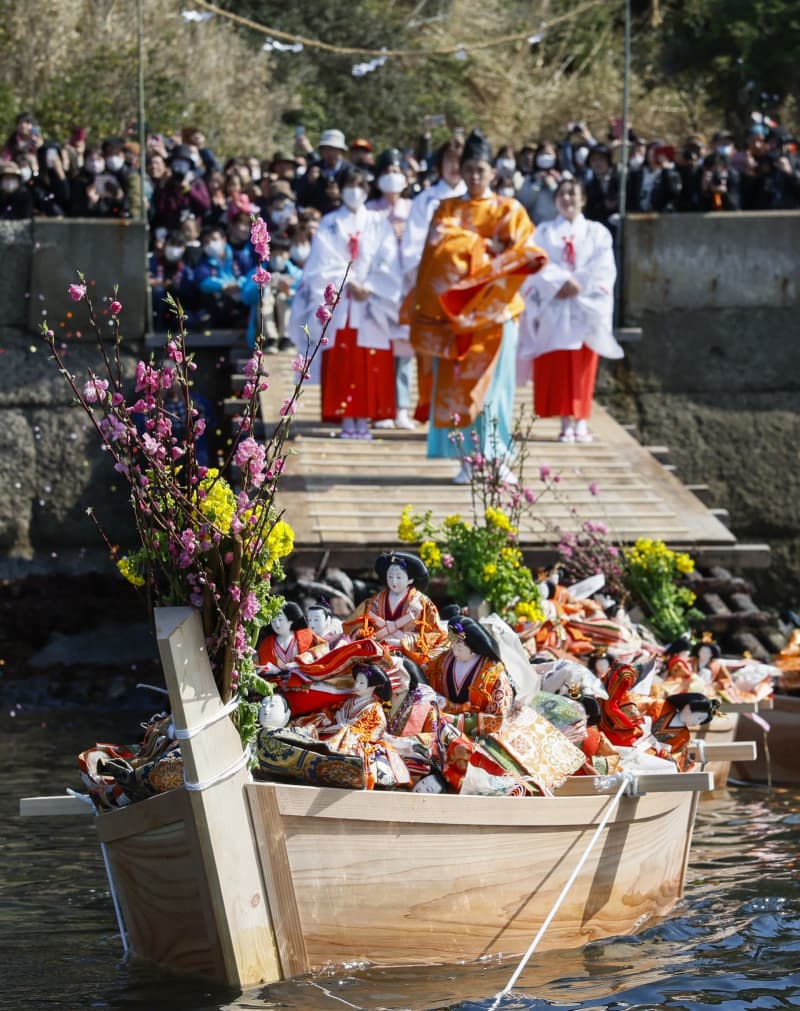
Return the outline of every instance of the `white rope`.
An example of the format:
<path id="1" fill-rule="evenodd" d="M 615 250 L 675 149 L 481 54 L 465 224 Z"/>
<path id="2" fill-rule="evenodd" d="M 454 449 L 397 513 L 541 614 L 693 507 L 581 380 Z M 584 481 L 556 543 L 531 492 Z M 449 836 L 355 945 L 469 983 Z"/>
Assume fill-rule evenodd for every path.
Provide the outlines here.
<path id="1" fill-rule="evenodd" d="M 322 986 L 318 983 L 312 980 L 307 980 L 306 982 L 322 991 L 325 995 L 335 1000 L 337 1000 L 351 1008 L 356 1009 L 356 1011 L 364 1011 L 360 1005 L 356 1005 L 333 993 L 328 989 Z"/>
<path id="2" fill-rule="evenodd" d="M 707 762 L 705 743 L 704 739 L 700 738 L 695 738 L 692 743 L 696 753 L 697 759 L 700 763 L 702 768 Z"/>
<path id="3" fill-rule="evenodd" d="M 118 928 L 124 954 L 129 954 L 129 944 L 121 909 L 112 874 L 105 842 L 100 841 L 100 846 Z M 66 793 L 71 796 L 89 805 L 97 816 L 99 812 L 91 798 L 88 794 L 80 793 L 67 787 Z"/>
<path id="4" fill-rule="evenodd" d="M 169 694 L 167 689 L 160 687 L 144 683 L 137 683 L 136 686 L 137 689 L 146 689 L 159 694 L 167 695 Z"/>
<path id="5" fill-rule="evenodd" d="M 174 726 L 174 722 L 170 722 L 167 733 L 170 739 L 181 740 L 187 740 L 195 736 L 224 718 L 234 711 L 238 706 L 240 700 L 238 695 L 231 697 L 230 701 L 205 721 L 190 728 L 179 729 Z"/>
<path id="6" fill-rule="evenodd" d="M 629 789 L 636 790 L 637 777 L 627 770 L 620 774 L 620 784 L 616 793 L 611 799 L 601 820 L 584 852 L 522 959 L 506 985 L 497 995 L 489 1011 L 495 1011 L 503 997 L 511 991 L 527 964 L 578 876 L 622 796 Z"/>
<path id="7" fill-rule="evenodd" d="M 251 754 L 250 746 L 247 745 L 240 756 L 226 769 L 204 782 L 193 783 L 187 780 L 184 772 L 184 785 L 187 790 L 198 792 L 205 790 L 231 777 L 248 765 Z"/>

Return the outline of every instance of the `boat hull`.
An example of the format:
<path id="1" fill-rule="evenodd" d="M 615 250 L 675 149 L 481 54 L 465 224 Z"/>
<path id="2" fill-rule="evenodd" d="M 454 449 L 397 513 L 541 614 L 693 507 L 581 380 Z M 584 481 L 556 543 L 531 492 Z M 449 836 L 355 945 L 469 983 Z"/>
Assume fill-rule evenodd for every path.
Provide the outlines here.
<path id="1" fill-rule="evenodd" d="M 612 798 L 607 795 L 532 799 L 461 797 L 345 792 L 332 789 L 257 783 L 246 788 L 282 963 L 296 973 L 330 964 L 362 960 L 378 964 L 425 964 L 523 953 L 564 887 Z M 697 794 L 681 792 L 622 799 L 545 936 L 539 949 L 573 948 L 600 937 L 630 932 L 669 912 L 682 893 Z"/>
<path id="2" fill-rule="evenodd" d="M 709 723 L 697 728 L 693 732 L 693 738 L 703 741 L 707 745 L 729 744 L 736 740 L 737 729 L 741 714 L 737 712 L 721 712 L 713 717 Z M 726 789 L 732 762 L 723 760 L 712 760 L 703 765 L 704 769 L 713 773 L 714 777 L 714 790 L 711 794 L 718 794 Z"/>
<path id="3" fill-rule="evenodd" d="M 737 731 L 737 740 L 758 742 L 758 758 L 754 762 L 734 763 L 733 774 L 736 779 L 750 783 L 765 784 L 769 782 L 777 786 L 800 786 L 800 760 L 797 749 L 798 732 L 800 728 L 800 696 L 774 695 L 772 711 L 763 712 L 763 717 L 771 727 L 767 733 L 754 721 L 746 718 L 740 720 Z"/>

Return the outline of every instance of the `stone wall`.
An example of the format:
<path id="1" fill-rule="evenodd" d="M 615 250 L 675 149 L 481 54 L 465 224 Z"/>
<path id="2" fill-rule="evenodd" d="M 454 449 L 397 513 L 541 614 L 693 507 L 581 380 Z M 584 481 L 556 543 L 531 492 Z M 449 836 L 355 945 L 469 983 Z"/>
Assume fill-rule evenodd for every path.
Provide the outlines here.
<path id="1" fill-rule="evenodd" d="M 679 477 L 686 483 L 709 484 L 714 505 L 729 509 L 732 528 L 742 542 L 767 542 L 772 546 L 773 562 L 768 570 L 750 573 L 763 600 L 786 604 L 800 601 L 800 289 L 798 282 L 800 213 L 632 216 L 626 230 L 625 323 L 642 327 L 642 341 L 626 345 L 626 360 L 603 368 L 597 395 L 621 422 L 635 425 L 642 443 L 668 446 Z"/>

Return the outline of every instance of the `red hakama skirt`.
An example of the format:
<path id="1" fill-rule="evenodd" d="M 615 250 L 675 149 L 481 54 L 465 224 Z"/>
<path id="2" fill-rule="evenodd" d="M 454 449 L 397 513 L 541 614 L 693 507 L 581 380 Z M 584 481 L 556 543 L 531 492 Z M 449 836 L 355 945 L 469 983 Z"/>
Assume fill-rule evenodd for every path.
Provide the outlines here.
<path id="1" fill-rule="evenodd" d="M 558 350 L 536 357 L 533 362 L 534 408 L 536 415 L 543 417 L 571 417 L 588 420 L 590 416 L 598 365 L 598 354 L 585 345 L 578 350 Z"/>
<path id="2" fill-rule="evenodd" d="M 359 347 L 357 343 L 357 331 L 347 325 L 337 331 L 333 346 L 322 351 L 321 375 L 322 421 L 337 422 L 346 417 L 377 420 L 396 417 L 394 359 L 391 349 L 383 350 Z"/>

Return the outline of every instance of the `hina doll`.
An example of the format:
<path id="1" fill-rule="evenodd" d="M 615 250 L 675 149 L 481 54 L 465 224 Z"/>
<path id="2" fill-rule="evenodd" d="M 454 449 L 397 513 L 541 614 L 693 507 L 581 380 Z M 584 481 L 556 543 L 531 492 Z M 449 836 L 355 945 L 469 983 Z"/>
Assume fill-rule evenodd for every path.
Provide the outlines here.
<path id="1" fill-rule="evenodd" d="M 613 335 L 613 300 L 616 271 L 611 235 L 603 224 L 585 219 L 582 211 L 587 199 L 582 183 L 571 178 L 561 180 L 556 190 L 555 201 L 559 216 L 553 221 L 543 223 L 536 231 L 537 240 L 550 259 L 546 268 L 525 281 L 521 293 L 525 301 L 525 310 L 520 321 L 518 381 L 525 384 L 532 376 L 534 383 L 534 411 L 539 417 L 561 417 L 560 440 L 566 442 L 587 442 L 592 438 L 588 425 L 593 398 L 599 356 L 615 359 L 623 358 L 623 352 Z"/>
<path id="2" fill-rule="evenodd" d="M 416 659 L 426 658 L 446 644 L 446 633 L 440 624 L 437 608 L 423 592 L 428 582 L 428 571 L 423 562 L 416 556 L 402 552 L 380 554 L 375 563 L 376 574 L 384 584 L 384 588 L 361 603 L 343 625 L 344 631 L 354 640 L 371 637 L 391 651 L 404 653 Z"/>
<path id="3" fill-rule="evenodd" d="M 345 284 L 340 302 L 332 307 L 333 318 L 328 327 L 321 357 L 322 421 L 341 422 L 341 437 L 369 439 L 371 419 L 395 419 L 395 388 L 393 356 L 391 346 L 392 326 L 397 320 L 401 289 L 398 243 L 391 225 L 385 216 L 366 208 L 368 177 L 362 170 L 348 166 L 340 178 L 343 205 L 323 217 L 304 266 L 303 279 L 308 305 L 322 305 L 328 285 Z M 313 347 L 321 336 L 322 312 L 308 322 Z"/>
<path id="4" fill-rule="evenodd" d="M 424 668 L 430 684 L 439 697 L 442 708 L 447 714 L 485 714 L 502 717 L 508 712 L 514 697 L 512 686 L 500 657 L 499 649 L 493 636 L 482 625 L 468 617 L 462 616 L 451 619 L 448 625 L 449 648 L 430 661 Z"/>
<path id="5" fill-rule="evenodd" d="M 703 632 L 702 639 L 695 643 L 691 650 L 691 655 L 694 659 L 697 677 L 701 680 L 704 686 L 703 690 L 711 689 L 720 683 L 724 684 L 728 679 L 728 673 L 724 665 L 721 661 L 721 650 L 719 644 L 714 640 L 712 632 Z"/>
<path id="6" fill-rule="evenodd" d="M 363 758 L 366 788 L 400 786 L 408 786 L 411 782 L 410 772 L 391 740 L 387 730 L 387 712 L 391 705 L 392 689 L 388 673 L 377 665 L 367 664 L 353 667 L 354 696 L 343 703 L 334 713 L 332 723 L 318 727 L 319 739 L 325 742 L 330 750 L 343 754 L 359 755 Z"/>
<path id="7" fill-rule="evenodd" d="M 258 649 L 258 656 L 261 672 L 268 677 L 281 674 L 296 668 L 298 663 L 312 662 L 328 651 L 328 644 L 309 629 L 302 611 L 296 603 L 289 601 L 284 604 L 281 610 L 271 622 L 270 630 L 260 643 Z"/>
<path id="8" fill-rule="evenodd" d="M 687 771 L 693 765 L 687 750 L 691 739 L 691 729 L 709 722 L 719 709 L 719 701 L 708 697 L 700 692 L 685 692 L 670 695 L 663 699 L 650 698 L 639 700 L 639 710 L 651 720 L 650 732 L 657 745 L 652 749 L 661 757 L 671 757 L 681 772 Z"/>
<path id="9" fill-rule="evenodd" d="M 600 702 L 601 717 L 599 725 L 614 746 L 633 747 L 644 732 L 645 720 L 638 706 L 634 691 L 636 685 L 640 679 L 640 671 L 630 664 L 617 662 L 612 665 L 607 675 L 605 687 L 609 697 Z"/>
<path id="10" fill-rule="evenodd" d="M 404 303 L 404 317 L 410 321 L 411 342 L 418 354 L 432 359 L 431 419 L 427 445 L 427 456 L 458 458 L 462 453 L 458 432 L 471 446 L 470 427 L 478 420 L 476 447 L 488 459 L 501 460 L 500 475 L 505 480 L 514 480 L 505 460 L 511 448 L 517 333 L 517 320 L 525 304 L 517 292 L 525 276 L 542 268 L 547 258 L 533 241 L 534 228 L 523 206 L 512 197 L 502 196 L 491 190 L 495 174 L 491 147 L 480 131 L 474 130 L 464 144 L 460 170 L 468 192 L 459 197 L 442 200 L 433 218 L 419 268 L 416 285 Z M 472 479 L 469 464 L 464 462 L 454 482 L 466 484 Z M 482 413 L 486 403 L 491 405 L 491 424 Z"/>
<path id="11" fill-rule="evenodd" d="M 667 695 L 675 693 L 688 692 L 699 692 L 704 690 L 705 684 L 704 680 L 699 676 L 692 658 L 692 643 L 687 637 L 682 636 L 665 647 L 663 657 L 665 661 L 661 676 L 662 680 L 661 691 Z"/>
<path id="12" fill-rule="evenodd" d="M 344 633 L 341 620 L 334 615 L 329 607 L 323 603 L 315 603 L 308 606 L 306 610 L 306 617 L 310 630 L 319 638 L 328 643 L 329 649 L 333 649 L 350 641 L 349 637 Z"/>

